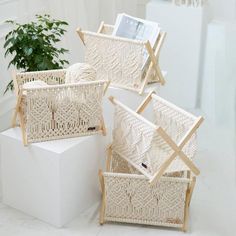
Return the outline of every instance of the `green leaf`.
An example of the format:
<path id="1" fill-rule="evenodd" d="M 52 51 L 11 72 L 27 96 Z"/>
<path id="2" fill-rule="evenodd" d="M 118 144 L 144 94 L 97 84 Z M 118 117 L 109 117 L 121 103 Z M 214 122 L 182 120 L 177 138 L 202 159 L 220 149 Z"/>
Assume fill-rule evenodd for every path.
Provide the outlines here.
<path id="1" fill-rule="evenodd" d="M 33 50 L 32 48 L 26 48 L 28 47 L 24 48 L 25 55 L 30 56 L 32 54 Z"/>
<path id="2" fill-rule="evenodd" d="M 66 30 L 63 28 L 69 24 L 65 21 L 57 20 L 53 19 L 47 14 L 43 15 L 36 15 L 36 20 L 24 24 L 20 24 L 14 21 L 10 20 L 6 22 L 14 25 L 14 29 L 10 31 L 6 34 L 5 39 L 4 46 L 5 52 L 4 56 L 11 55 L 11 60 L 8 66 L 9 67 L 12 65 L 21 70 L 26 71 L 42 70 L 51 69 L 58 69 L 64 67 L 62 66 L 69 63 L 69 62 L 60 57 L 64 54 L 68 52 L 68 50 L 63 48 L 59 48 L 54 45 L 61 41 L 61 36 L 65 34 Z"/>
<path id="3" fill-rule="evenodd" d="M 4 96 L 5 95 L 7 91 L 11 90 L 11 92 L 14 88 L 14 84 L 12 79 L 8 84 L 4 92 Z"/>
<path id="4" fill-rule="evenodd" d="M 13 41 L 13 38 L 10 38 L 5 42 L 3 47 L 6 48 L 9 44 L 10 43 Z"/>

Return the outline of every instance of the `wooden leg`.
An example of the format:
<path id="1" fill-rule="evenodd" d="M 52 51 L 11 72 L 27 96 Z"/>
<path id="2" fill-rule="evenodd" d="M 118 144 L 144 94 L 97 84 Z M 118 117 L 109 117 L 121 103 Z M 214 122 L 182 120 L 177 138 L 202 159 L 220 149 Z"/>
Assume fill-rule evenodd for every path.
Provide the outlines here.
<path id="1" fill-rule="evenodd" d="M 111 160 L 112 156 L 112 145 L 108 145 L 110 146 L 107 148 L 107 152 L 106 167 L 106 171 L 110 171 Z"/>
<path id="2" fill-rule="evenodd" d="M 184 215 L 184 221 L 182 229 L 183 232 L 186 232 L 188 228 L 189 216 L 189 205 L 191 196 L 190 191 L 191 191 L 189 185 L 188 188 L 186 192 L 185 206 Z"/>
<path id="3" fill-rule="evenodd" d="M 196 181 L 196 177 L 193 177 L 190 185 L 190 194 L 189 205 L 190 205 L 192 197 L 193 192 L 195 187 Z"/>
<path id="4" fill-rule="evenodd" d="M 163 85 L 165 84 L 165 80 L 162 74 L 162 72 L 158 64 L 156 66 L 156 72 L 159 80 L 162 86 Z"/>
<path id="5" fill-rule="evenodd" d="M 105 206 L 105 193 L 104 178 L 101 170 L 99 170 L 99 177 L 101 186 L 102 194 L 102 200 L 101 204 L 100 213 L 99 221 L 100 225 L 103 225 L 105 221 L 104 222 Z"/>
<path id="6" fill-rule="evenodd" d="M 105 136 L 106 136 L 106 133 L 107 135 L 105 124 L 103 116 L 101 120 L 101 125 L 102 135 Z"/>
<path id="7" fill-rule="evenodd" d="M 25 126 L 23 116 L 21 110 L 21 108 L 19 111 L 20 125 L 22 133 L 22 137 L 24 146 L 28 146 L 26 145 L 28 144 L 25 130 Z"/>
<path id="8" fill-rule="evenodd" d="M 12 119 L 12 123 L 11 121 L 12 125 L 12 129 L 13 128 L 17 125 L 16 124 L 17 115 L 19 111 L 22 98 L 22 90 L 19 95 L 17 97 L 17 101 L 16 105 Z"/>
<path id="9" fill-rule="evenodd" d="M 11 126 L 13 128 L 17 127 L 16 126 L 16 122 L 18 111 L 18 110 L 19 109 L 15 108 L 12 119 Z"/>

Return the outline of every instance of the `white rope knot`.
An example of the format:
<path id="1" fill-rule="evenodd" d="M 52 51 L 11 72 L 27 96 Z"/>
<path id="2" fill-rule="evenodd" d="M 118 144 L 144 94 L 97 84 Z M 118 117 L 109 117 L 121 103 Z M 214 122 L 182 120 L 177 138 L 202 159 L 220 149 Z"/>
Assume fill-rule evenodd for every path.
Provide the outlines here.
<path id="1" fill-rule="evenodd" d="M 65 78 L 65 82 L 66 84 L 71 83 L 78 83 L 86 81 L 92 81 L 96 80 L 96 70 L 90 65 L 86 63 L 78 63 L 71 65 L 67 70 Z"/>

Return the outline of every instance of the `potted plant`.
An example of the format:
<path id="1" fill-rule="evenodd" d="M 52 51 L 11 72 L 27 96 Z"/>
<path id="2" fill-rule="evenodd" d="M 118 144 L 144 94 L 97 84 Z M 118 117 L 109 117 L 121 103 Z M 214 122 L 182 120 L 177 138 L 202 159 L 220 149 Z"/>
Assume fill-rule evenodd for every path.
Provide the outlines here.
<path id="1" fill-rule="evenodd" d="M 64 21 L 52 19 L 50 15 L 44 14 L 46 15 L 36 15 L 36 20 L 29 23 L 23 24 L 18 23 L 10 20 L 6 22 L 13 25 L 14 29 L 8 33 L 5 37 L 5 42 L 4 46 L 5 52 L 5 58 L 10 54 L 13 58 L 9 63 L 8 68 L 12 65 L 16 67 L 19 70 L 27 72 L 30 71 L 36 71 L 56 69 L 60 69 L 70 62 L 59 57 L 63 54 L 69 51 L 63 48 L 57 47 L 56 48 L 56 44 L 61 41 L 61 37 L 63 36 L 66 31 L 64 27 L 68 25 L 68 23 Z M 13 81 L 11 80 L 9 84 L 8 84 L 4 93 L 5 93 L 9 90 L 13 90 Z"/>

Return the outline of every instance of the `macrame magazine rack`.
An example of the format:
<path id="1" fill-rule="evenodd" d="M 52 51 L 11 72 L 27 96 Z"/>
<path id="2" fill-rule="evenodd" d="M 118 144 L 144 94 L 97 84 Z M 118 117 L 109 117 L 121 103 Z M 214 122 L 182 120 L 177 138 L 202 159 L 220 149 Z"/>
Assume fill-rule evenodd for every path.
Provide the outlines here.
<path id="1" fill-rule="evenodd" d="M 192 161 L 196 151 L 196 131 L 202 122 L 204 118 L 195 116 L 170 103 L 151 92 L 135 112 L 111 96 L 110 99 L 115 106 L 115 116 L 112 145 L 108 149 L 108 155 L 106 167 L 106 172 L 99 171 L 102 193 L 102 205 L 100 215 L 100 223 L 102 224 L 107 221 L 111 221 L 165 226 L 170 227 L 176 227 L 186 231 L 187 227 L 189 206 L 195 183 L 196 177 L 200 172 Z M 155 124 L 140 115 L 151 101 L 153 102 L 153 108 L 155 116 Z"/>
<path id="2" fill-rule="evenodd" d="M 166 34 L 165 32 L 161 32 L 153 48 L 148 40 L 146 42 L 113 36 L 111 34 L 113 30 L 114 26 L 106 24 L 102 22 L 97 32 L 82 31 L 79 27 L 77 32 L 82 41 L 85 46 L 85 62 L 96 68 L 98 79 L 102 79 L 109 80 L 113 86 L 131 90 L 142 94 L 147 83 L 157 82 L 164 86 L 165 81 L 158 62 L 160 51 L 164 41 Z M 143 52 L 147 52 L 149 57 L 147 62 L 143 68 L 144 61 Z"/>
<path id="3" fill-rule="evenodd" d="M 16 73 L 13 77 L 14 85 L 17 96 L 17 102 L 12 122 L 12 127 L 16 126 L 17 115 L 18 116 L 24 145 L 29 143 L 81 136 L 90 135 L 101 133 L 105 136 L 106 132 L 102 111 L 102 99 L 109 84 L 107 81 L 97 81 L 68 84 L 64 84 L 66 71 L 64 68 L 59 70 L 53 70 L 34 72 Z M 23 88 L 23 84 L 36 80 L 41 80 L 47 83 L 47 85 L 42 87 L 28 88 Z"/>

